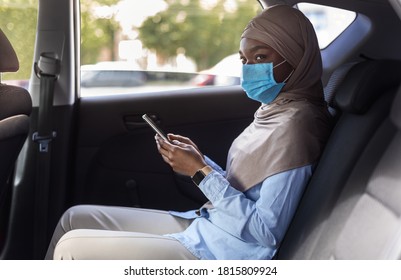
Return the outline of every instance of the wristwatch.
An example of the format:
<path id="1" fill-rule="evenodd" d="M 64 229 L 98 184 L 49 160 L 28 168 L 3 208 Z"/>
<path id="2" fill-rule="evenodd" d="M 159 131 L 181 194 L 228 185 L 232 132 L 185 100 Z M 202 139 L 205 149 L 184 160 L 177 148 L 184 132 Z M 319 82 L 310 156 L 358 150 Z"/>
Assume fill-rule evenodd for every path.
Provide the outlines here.
<path id="1" fill-rule="evenodd" d="M 212 172 L 212 168 L 208 165 L 204 167 L 203 168 L 198 170 L 191 178 L 194 183 L 198 186 L 199 186 L 202 180 L 211 172 Z"/>

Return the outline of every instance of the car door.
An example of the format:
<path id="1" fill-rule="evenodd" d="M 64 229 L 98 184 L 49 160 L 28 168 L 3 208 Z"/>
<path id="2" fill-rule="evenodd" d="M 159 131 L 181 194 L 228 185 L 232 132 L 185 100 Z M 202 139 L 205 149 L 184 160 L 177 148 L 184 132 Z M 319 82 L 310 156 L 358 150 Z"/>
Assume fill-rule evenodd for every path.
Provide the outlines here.
<path id="1" fill-rule="evenodd" d="M 187 210 L 201 205 L 206 200 L 190 179 L 175 173 L 171 169 L 162 159 L 157 150 L 153 132 L 141 117 L 146 112 L 167 132 L 187 136 L 195 142 L 203 153 L 224 167 L 228 150 L 232 141 L 251 121 L 258 104 L 248 99 L 243 91 L 239 87 L 219 88 L 215 87 L 206 89 L 183 90 L 155 93 L 94 97 L 82 97 L 79 102 L 78 109 L 76 154 L 74 192 L 74 203 L 83 203 L 146 207 L 146 208 Z"/>

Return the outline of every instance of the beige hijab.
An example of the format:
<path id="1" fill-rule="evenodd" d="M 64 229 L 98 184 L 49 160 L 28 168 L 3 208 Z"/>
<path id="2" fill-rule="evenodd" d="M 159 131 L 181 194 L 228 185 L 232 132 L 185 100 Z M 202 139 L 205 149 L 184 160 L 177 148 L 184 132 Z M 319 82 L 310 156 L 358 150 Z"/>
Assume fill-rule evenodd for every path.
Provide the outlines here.
<path id="1" fill-rule="evenodd" d="M 238 137 L 233 143 L 228 154 L 227 167 L 227 178 L 231 185 L 242 191 L 246 191 L 270 176 L 281 172 L 315 163 L 319 158 L 331 130 L 331 118 L 324 100 L 321 81 L 322 65 L 319 46 L 313 27 L 307 18 L 298 10 L 286 5 L 279 5 L 267 9 L 250 21 L 240 38 L 249 38 L 265 43 L 277 51 L 295 69 L 282 91 L 272 103 L 263 105 L 256 111 L 254 120 Z"/>

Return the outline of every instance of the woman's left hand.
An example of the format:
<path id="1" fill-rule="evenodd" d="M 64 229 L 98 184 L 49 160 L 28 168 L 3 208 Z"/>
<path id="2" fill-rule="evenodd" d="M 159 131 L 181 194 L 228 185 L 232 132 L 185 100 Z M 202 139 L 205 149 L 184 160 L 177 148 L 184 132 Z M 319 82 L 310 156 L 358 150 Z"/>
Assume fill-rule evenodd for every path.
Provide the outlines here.
<path id="1" fill-rule="evenodd" d="M 185 143 L 179 141 L 175 139 L 170 143 L 164 140 L 157 135 L 156 134 L 155 138 L 157 145 L 158 150 L 162 157 L 165 162 L 171 166 L 174 171 L 183 175 L 189 176 L 193 176 L 197 171 L 207 165 L 205 161 L 203 156 L 195 146 Z"/>

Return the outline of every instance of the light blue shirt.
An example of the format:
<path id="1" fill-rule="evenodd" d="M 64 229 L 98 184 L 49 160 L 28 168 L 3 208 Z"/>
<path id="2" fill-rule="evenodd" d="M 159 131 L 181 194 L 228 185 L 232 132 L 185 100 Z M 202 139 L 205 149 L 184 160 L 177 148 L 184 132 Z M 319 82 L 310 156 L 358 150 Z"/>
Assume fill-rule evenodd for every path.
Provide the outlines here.
<path id="1" fill-rule="evenodd" d="M 292 218 L 304 189 L 312 173 L 313 167 L 309 165 L 287 171 L 271 176 L 247 191 L 243 193 L 233 188 L 225 178 L 225 172 L 207 157 L 207 162 L 214 170 L 203 179 L 199 186 L 202 191 L 213 205 L 213 209 L 202 209 L 200 216 L 193 211 L 183 212 L 171 212 L 172 215 L 188 218 L 196 218 L 185 231 L 168 235 L 176 239 L 199 259 L 255 259 L 269 259 L 273 258 Z"/>

